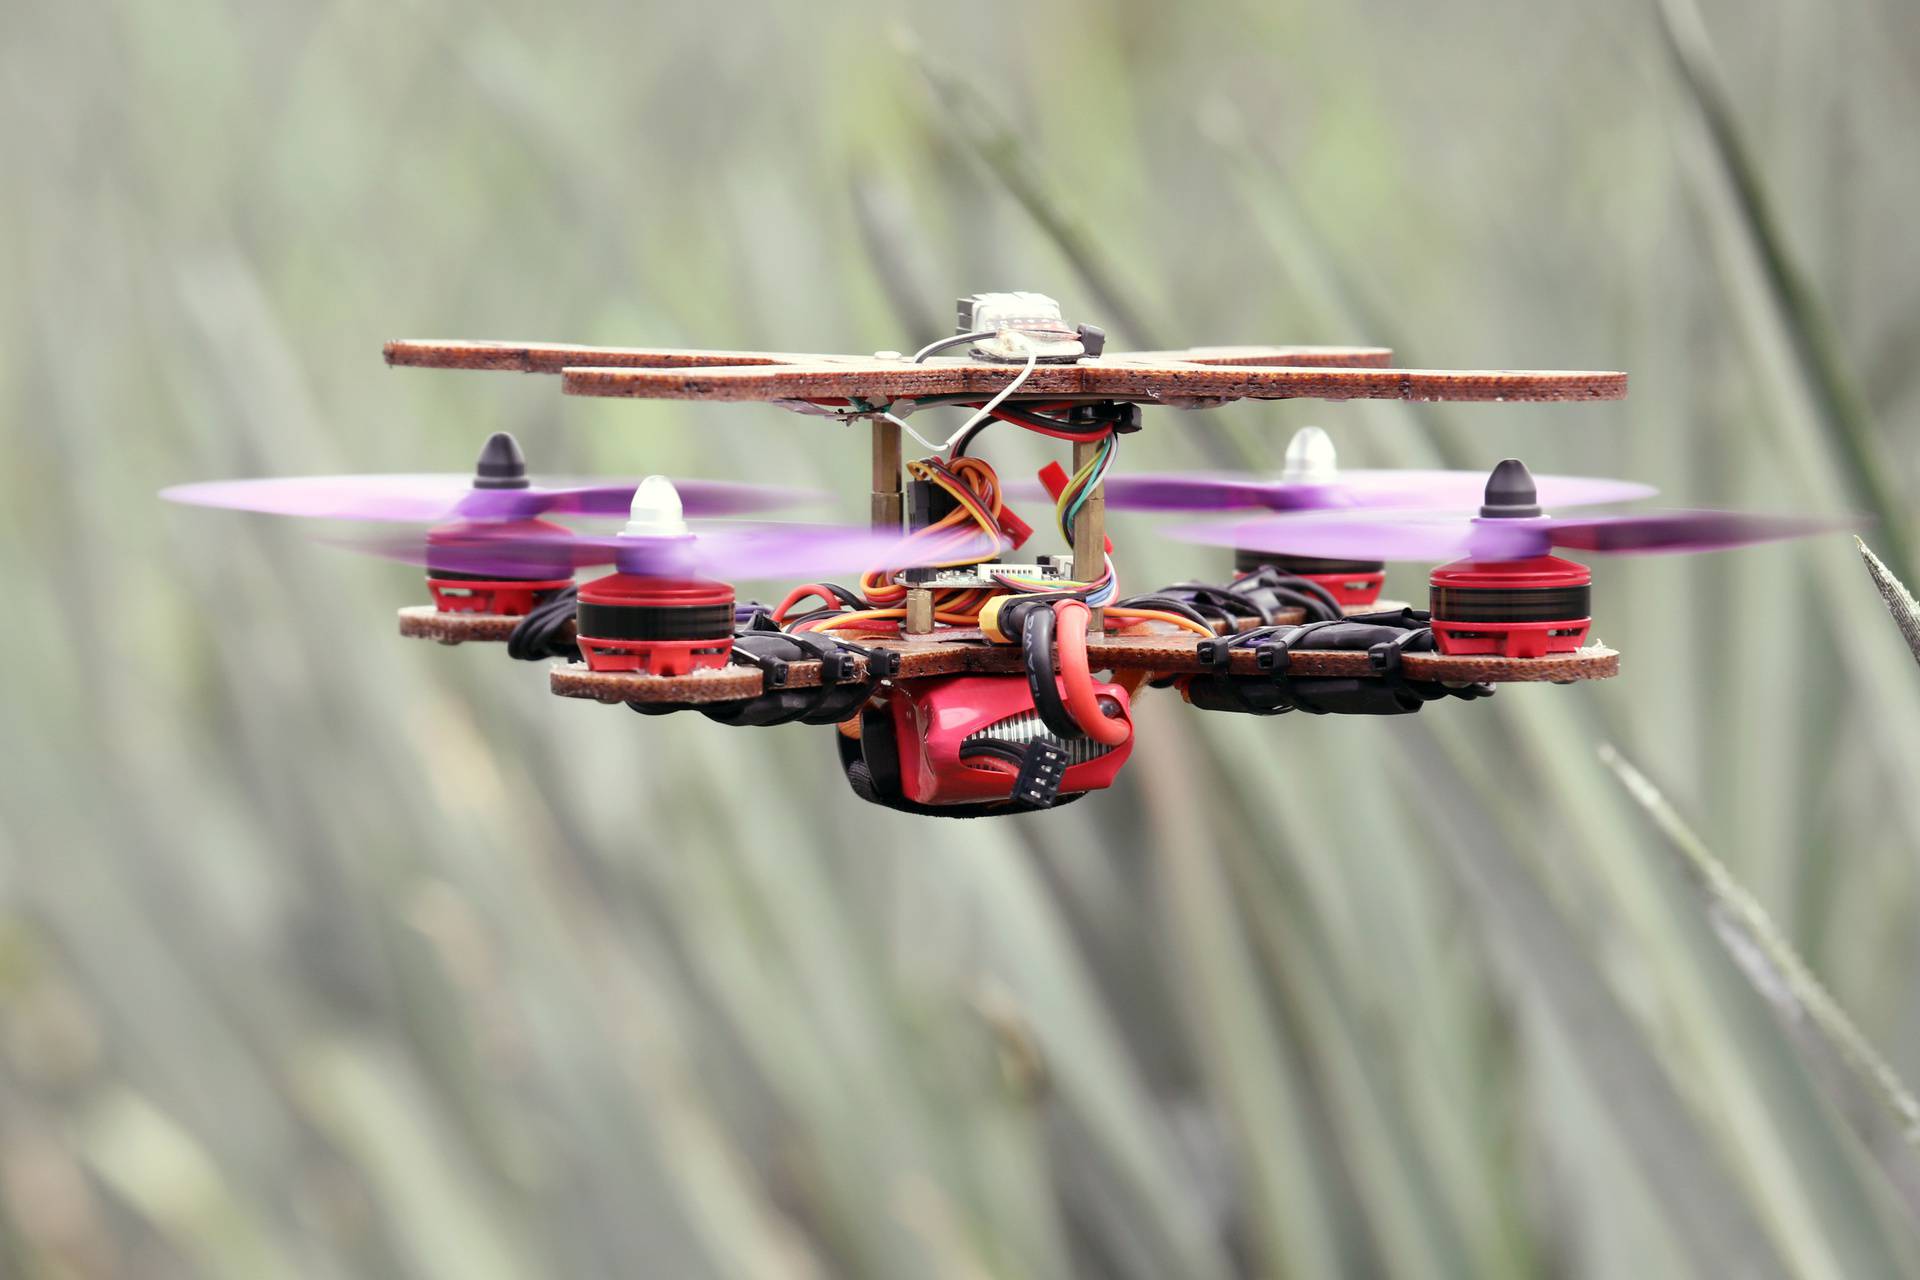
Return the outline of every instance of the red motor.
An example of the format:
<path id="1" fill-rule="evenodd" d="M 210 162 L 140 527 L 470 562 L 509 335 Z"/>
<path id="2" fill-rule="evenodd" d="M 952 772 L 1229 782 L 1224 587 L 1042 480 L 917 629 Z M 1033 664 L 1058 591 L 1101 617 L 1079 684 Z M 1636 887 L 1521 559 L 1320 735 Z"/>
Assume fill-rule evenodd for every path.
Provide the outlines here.
<path id="1" fill-rule="evenodd" d="M 1384 563 L 1376 561 L 1348 561 L 1243 550 L 1237 550 L 1235 556 L 1236 573 L 1245 576 L 1268 566 L 1287 574 L 1304 578 L 1322 587 L 1343 607 L 1367 606 L 1376 603 L 1384 584 Z"/>
<path id="2" fill-rule="evenodd" d="M 1437 647 L 1444 654 L 1534 658 L 1577 650 L 1583 645 L 1590 628 L 1590 571 L 1586 566 L 1547 554 L 1523 559 L 1482 561 L 1467 559 L 1437 568 L 1430 576 L 1430 614 Z M 1489 524 L 1538 520 L 1542 515 L 1535 484 L 1523 462 L 1506 458 L 1491 471 L 1478 517 Z"/>
<path id="3" fill-rule="evenodd" d="M 1017 769 L 1006 757 L 1041 740 L 1065 751 L 1068 761 L 1057 791 L 1065 795 L 1103 789 L 1110 785 L 1131 752 L 1132 737 L 1113 748 L 1083 737 L 1061 742 L 1043 724 L 1024 677 L 967 675 L 917 681 L 897 687 L 888 698 L 897 748 L 900 790 L 908 800 L 927 806 L 1004 800 L 1012 795 Z M 1097 683 L 1092 687 L 1102 711 L 1131 725 L 1129 695 L 1117 685 Z"/>
<path id="4" fill-rule="evenodd" d="M 515 521 L 461 522 L 435 528 L 427 533 L 428 561 L 426 581 L 438 612 L 521 616 L 573 584 L 573 570 L 564 550 L 556 553 L 554 566 L 547 570 L 530 563 L 527 577 L 464 573 L 433 565 L 433 549 L 486 548 L 490 539 L 554 537 L 570 540 L 572 532 L 559 524 L 537 519 Z"/>
<path id="5" fill-rule="evenodd" d="M 702 668 L 718 668 L 728 664 L 734 633 L 734 591 L 730 585 L 715 582 L 680 581 L 616 572 L 581 586 L 578 597 L 578 646 L 590 670 L 640 672 L 658 675 L 678 675 Z"/>
<path id="6" fill-rule="evenodd" d="M 455 521 L 428 531 L 427 583 L 438 612 L 523 616 L 573 583 L 573 561 L 563 548 L 550 559 L 540 554 L 526 555 L 525 572 L 485 574 L 455 571 L 444 566 L 464 558 L 450 553 L 467 548 L 491 553 L 490 541 L 549 537 L 571 539 L 571 530 L 544 520 L 532 519 Z M 477 493 L 525 490 L 530 487 L 524 456 L 512 435 L 500 431 L 489 438 L 477 459 L 472 486 Z M 436 566 L 433 553 L 441 548 L 443 564 Z"/>
<path id="7" fill-rule="evenodd" d="M 1441 653 L 1535 658 L 1580 649 L 1590 629 L 1590 571 L 1585 565 L 1545 555 L 1517 561 L 1459 561 L 1434 570 L 1430 578 L 1430 612 L 1437 645 Z"/>

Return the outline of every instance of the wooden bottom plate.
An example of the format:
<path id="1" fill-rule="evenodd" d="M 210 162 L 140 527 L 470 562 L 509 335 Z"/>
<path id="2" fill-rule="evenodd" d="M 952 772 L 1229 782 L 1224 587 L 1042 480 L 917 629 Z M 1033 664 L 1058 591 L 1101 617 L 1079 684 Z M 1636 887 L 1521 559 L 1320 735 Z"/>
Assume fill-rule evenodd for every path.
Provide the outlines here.
<path id="1" fill-rule="evenodd" d="M 399 633 L 404 637 L 430 640 L 449 645 L 465 643 L 505 643 L 521 620 L 520 616 L 476 613 L 444 613 L 429 604 L 402 607 L 398 612 Z M 1290 625 L 1302 621 L 1305 615 L 1299 610 L 1281 610 L 1275 617 L 1280 625 Z M 1399 602 L 1382 601 L 1348 611 L 1366 612 L 1401 608 Z M 1241 619 L 1243 628 L 1256 625 L 1256 619 Z M 570 628 L 561 633 L 570 640 L 573 635 Z"/>
<path id="2" fill-rule="evenodd" d="M 750 698 L 762 692 L 762 674 L 753 667 L 731 666 L 676 677 L 593 671 L 580 662 L 553 666 L 549 686 L 556 695 L 609 702 L 706 704 Z M 1598 646 L 1540 659 L 1406 653 L 1402 665 L 1408 678 L 1452 684 L 1542 682 L 1561 683 L 1613 677 L 1618 671 L 1618 652 Z M 1018 648 L 944 636 L 935 640 L 876 639 L 862 643 L 902 653 L 900 680 L 964 673 L 1015 674 L 1022 669 Z M 1144 670 L 1155 676 L 1199 673 L 1209 669 L 1197 657 L 1197 638 L 1175 634 L 1088 639 L 1090 664 L 1101 670 Z M 1364 677 L 1373 674 L 1365 651 L 1295 650 L 1291 656 L 1291 675 Z M 795 662 L 789 665 L 788 687 L 813 687 L 819 684 L 819 663 Z M 1250 647 L 1232 654 L 1229 671 L 1251 676 L 1259 672 L 1255 652 Z M 855 660 L 856 678 L 865 675 L 865 658 Z"/>
<path id="3" fill-rule="evenodd" d="M 596 672 L 575 661 L 551 668 L 551 691 L 561 696 L 609 702 L 702 704 L 742 700 L 762 693 L 762 675 L 755 667 L 731 666 L 678 676 Z M 1533 659 L 1424 653 L 1404 655 L 1404 671 L 1410 679 L 1448 683 L 1563 683 L 1617 676 L 1618 653 L 1595 645 L 1570 654 Z M 987 644 L 977 631 L 948 630 L 931 639 L 871 638 L 861 643 L 902 653 L 900 680 L 967 673 L 1014 674 L 1022 669 L 1017 648 Z M 1144 670 L 1155 676 L 1204 672 L 1208 668 L 1197 659 L 1197 637 L 1165 632 L 1088 639 L 1089 661 L 1100 670 Z M 505 615 L 443 613 L 423 604 L 399 610 L 400 634 L 450 645 L 471 642 L 504 642 L 521 619 Z M 1292 653 L 1290 672 L 1303 676 L 1365 677 L 1372 674 L 1366 653 L 1356 651 L 1301 650 Z M 789 664 L 789 687 L 813 687 L 819 684 L 819 663 L 803 661 Z M 1229 672 L 1247 676 L 1259 673 L 1255 653 L 1249 647 L 1232 654 Z M 865 675 L 865 658 L 855 659 L 857 677 Z"/>

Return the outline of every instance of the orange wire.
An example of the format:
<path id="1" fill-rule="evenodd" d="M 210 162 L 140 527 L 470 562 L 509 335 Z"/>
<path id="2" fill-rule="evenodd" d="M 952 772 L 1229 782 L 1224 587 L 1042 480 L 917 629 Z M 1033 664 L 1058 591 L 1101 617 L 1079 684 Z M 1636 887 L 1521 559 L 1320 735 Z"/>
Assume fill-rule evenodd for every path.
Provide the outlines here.
<path id="1" fill-rule="evenodd" d="M 962 457 L 953 460 L 929 459 L 908 463 L 909 474 L 936 484 L 955 499 L 957 506 L 936 522 L 910 535 L 910 539 L 933 540 L 976 529 L 999 541 L 1003 536 L 999 523 L 1005 500 L 992 465 L 979 458 Z M 949 625 L 968 626 L 977 625 L 979 609 L 994 592 L 978 588 L 948 588 L 934 592 L 935 620 Z M 905 601 L 908 586 L 893 581 L 887 571 L 873 571 L 861 576 L 860 590 L 867 603 L 886 610 Z"/>
<path id="2" fill-rule="evenodd" d="M 1215 632 L 1190 618 L 1167 611 L 1108 607 L 1106 617 L 1110 623 L 1116 619 L 1124 621 L 1154 621 L 1167 623 L 1208 638 L 1215 638 Z"/>
<path id="3" fill-rule="evenodd" d="M 898 632 L 898 622 L 904 618 L 905 610 L 900 608 L 888 608 L 854 611 L 809 621 L 798 625 L 795 629 L 806 631 L 830 631 L 849 626 L 863 627 L 867 629 Z M 964 626 L 977 621 L 977 617 L 936 611 L 935 621 L 954 626 Z M 893 625 L 871 626 L 876 623 Z"/>

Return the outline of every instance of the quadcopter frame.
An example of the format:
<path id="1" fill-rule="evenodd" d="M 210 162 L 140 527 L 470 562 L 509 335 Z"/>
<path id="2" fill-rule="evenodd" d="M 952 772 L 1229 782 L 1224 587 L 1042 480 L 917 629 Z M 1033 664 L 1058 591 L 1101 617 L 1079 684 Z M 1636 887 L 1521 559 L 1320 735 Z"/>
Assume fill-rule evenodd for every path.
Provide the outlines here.
<path id="1" fill-rule="evenodd" d="M 502 640 L 520 658 L 580 650 L 583 660 L 551 667 L 551 692 L 653 713 L 693 710 L 730 724 L 832 723 L 849 784 L 860 797 L 911 813 L 965 818 L 1047 807 L 1109 784 L 1131 749 L 1130 697 L 1147 684 L 1176 685 L 1196 708 L 1266 715 L 1288 710 L 1400 715 L 1436 698 L 1485 696 L 1494 682 L 1570 682 L 1615 676 L 1619 655 L 1563 631 L 1560 645 L 1580 648 L 1530 657 L 1419 651 L 1439 634 L 1409 610 L 1381 614 L 1332 594 L 1229 598 L 1264 614 L 1238 617 L 1238 605 L 1183 619 L 1134 607 L 1109 619 L 1083 595 L 1048 606 L 1004 575 L 971 579 L 1016 591 L 977 606 L 978 617 L 938 613 L 930 578 L 909 571 L 897 585 L 897 635 L 737 631 L 717 666 L 605 669 L 569 617 L 550 610 L 537 619 L 415 607 L 400 611 L 401 634 L 450 644 Z M 1073 551 L 1066 584 L 1110 581 L 1103 480 L 1115 433 L 1139 427 L 1138 405 L 1200 410 L 1242 399 L 1376 399 L 1546 402 L 1623 399 L 1626 375 L 1612 372 L 1446 371 L 1393 369 L 1387 348 L 1285 345 L 1106 354 L 1104 334 L 1085 325 L 1069 331 L 1055 314 L 1043 326 L 970 324 L 970 304 L 1051 302 L 1031 295 L 986 295 L 962 300 L 960 332 L 909 357 L 891 351 L 864 356 L 488 342 L 394 341 L 384 351 L 390 366 L 557 374 L 566 395 L 761 403 L 871 425 L 870 524 L 877 532 L 927 528 L 934 519 L 932 488 L 920 482 L 909 512 L 903 418 L 927 404 L 964 405 L 977 412 L 953 441 L 953 467 L 975 425 L 997 416 L 1071 440 L 1075 480 L 1051 483 Z M 958 358 L 934 353 L 975 339 L 991 339 Z M 1324 621 L 1305 626 L 1307 610 L 1284 607 L 1289 598 L 1312 606 Z M 974 516 L 1010 528 L 998 503 Z M 1063 430 L 1042 409 L 1095 428 Z M 1170 636 L 1151 617 L 1189 628 Z"/>
<path id="2" fill-rule="evenodd" d="M 384 349 L 390 366 L 558 374 L 564 394 L 601 397 L 762 402 L 850 419 L 868 417 L 871 434 L 870 520 L 875 529 L 899 531 L 905 519 L 902 428 L 891 408 L 909 410 L 927 397 L 985 400 L 1006 390 L 1021 367 L 997 360 L 937 357 L 914 363 L 892 351 L 863 356 L 502 342 L 395 341 Z M 1106 355 L 1027 367 L 1011 405 L 1032 402 L 1147 405 L 1200 410 L 1242 399 L 1374 399 L 1556 402 L 1623 399 L 1627 376 L 1617 372 L 1404 370 L 1391 367 L 1392 351 L 1380 347 L 1242 346 Z M 742 664 L 678 675 L 597 671 L 575 662 L 551 669 L 551 690 L 561 696 L 668 709 L 752 699 L 774 687 L 776 676 L 763 665 Z M 980 631 L 935 627 L 927 591 L 909 588 L 900 638 L 869 638 L 867 651 L 898 654 L 888 678 L 899 683 L 961 673 L 1016 675 L 1021 666 L 1017 649 L 985 643 Z M 1618 654 L 1591 644 L 1575 652 L 1539 658 L 1409 653 L 1399 660 L 1398 674 L 1455 688 L 1480 683 L 1569 682 L 1617 675 Z M 1093 667 L 1160 682 L 1210 670 L 1248 676 L 1260 670 L 1254 649 L 1239 649 L 1212 663 L 1201 659 L 1204 640 L 1156 634 L 1109 634 L 1094 610 L 1086 650 Z M 447 613 L 416 607 L 401 610 L 401 633 L 448 643 L 507 640 L 519 618 Z M 1299 676 L 1381 677 L 1374 655 L 1348 650 L 1301 650 L 1290 654 L 1288 671 Z M 1097 484 L 1073 518 L 1074 546 L 1099 550 L 1106 544 L 1104 506 Z M 777 667 L 778 687 L 805 688 L 822 684 L 821 662 L 800 660 Z M 871 657 L 855 655 L 839 675 L 846 682 L 872 682 Z M 1073 563 L 1074 578 L 1092 578 L 1100 568 L 1080 552 Z M 1075 471 L 1089 464 L 1098 444 L 1073 444 Z M 1260 620 L 1245 618 L 1217 627 L 1224 636 L 1253 627 Z M 1302 615 L 1280 612 L 1276 622 L 1299 622 Z"/>

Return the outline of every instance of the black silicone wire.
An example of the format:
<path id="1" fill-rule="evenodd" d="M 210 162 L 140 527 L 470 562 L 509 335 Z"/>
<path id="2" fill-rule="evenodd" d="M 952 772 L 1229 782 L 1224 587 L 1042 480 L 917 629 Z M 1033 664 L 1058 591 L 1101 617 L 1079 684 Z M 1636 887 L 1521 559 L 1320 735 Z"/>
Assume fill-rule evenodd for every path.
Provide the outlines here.
<path id="1" fill-rule="evenodd" d="M 507 651 L 510 658 L 531 661 L 563 656 L 578 657 L 578 646 L 572 639 L 562 639 L 562 632 L 577 612 L 577 588 L 571 586 L 536 606 L 516 624 L 508 639 Z"/>
<path id="2" fill-rule="evenodd" d="M 1085 736 L 1069 712 L 1059 689 L 1054 652 L 1055 618 L 1051 607 L 1042 605 L 1031 609 L 1022 627 L 1022 649 L 1025 671 L 1037 713 L 1049 730 L 1064 741 L 1075 740 Z"/>

